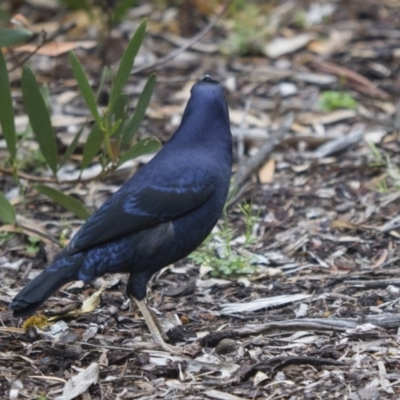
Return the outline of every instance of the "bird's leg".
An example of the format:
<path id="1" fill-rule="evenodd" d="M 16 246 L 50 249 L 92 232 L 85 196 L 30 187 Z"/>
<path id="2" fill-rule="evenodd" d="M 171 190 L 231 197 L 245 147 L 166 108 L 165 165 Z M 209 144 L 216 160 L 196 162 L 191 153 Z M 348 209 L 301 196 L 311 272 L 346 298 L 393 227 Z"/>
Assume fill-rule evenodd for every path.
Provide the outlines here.
<path id="1" fill-rule="evenodd" d="M 147 306 L 144 301 L 139 300 L 134 297 L 132 297 L 140 311 L 145 320 L 146 324 L 149 329 L 155 343 L 166 352 L 176 355 L 182 354 L 182 349 L 178 347 L 169 345 L 164 341 L 163 336 L 162 330 L 159 322 L 153 312 Z"/>

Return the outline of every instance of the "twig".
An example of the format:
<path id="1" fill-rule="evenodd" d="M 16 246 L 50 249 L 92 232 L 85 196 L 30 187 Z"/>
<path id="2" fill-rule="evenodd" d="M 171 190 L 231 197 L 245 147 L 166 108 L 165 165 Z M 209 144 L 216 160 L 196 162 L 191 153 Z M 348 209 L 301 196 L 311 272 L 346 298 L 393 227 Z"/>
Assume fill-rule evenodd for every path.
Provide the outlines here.
<path id="1" fill-rule="evenodd" d="M 267 332 L 274 332 L 277 330 L 281 333 L 285 331 L 289 332 L 295 330 L 293 331 L 307 330 L 344 332 L 349 329 L 355 329 L 359 326 L 368 323 L 384 329 L 394 329 L 400 327 L 400 317 L 398 314 L 394 314 L 384 313 L 386 314 L 374 315 L 368 315 L 355 318 L 309 318 L 286 320 L 254 325 L 248 325 L 235 330 L 240 337 L 252 335 L 264 334 Z"/>
<path id="2" fill-rule="evenodd" d="M 41 35 L 42 39 L 41 43 L 38 44 L 34 51 L 30 53 L 26 56 L 23 58 L 11 68 L 8 72 L 10 73 L 23 65 L 35 54 L 37 53 L 39 49 L 43 47 L 47 41 L 46 38 L 46 32 L 42 30 Z"/>
<path id="3" fill-rule="evenodd" d="M 106 176 L 109 173 L 115 170 L 115 168 L 111 168 L 105 170 L 94 176 L 87 178 L 83 178 L 81 177 L 76 179 L 66 180 L 61 181 L 53 177 L 45 177 L 37 176 L 26 173 L 22 171 L 18 171 L 18 177 L 34 182 L 51 183 L 62 184 L 66 183 L 71 184 L 91 182 Z M 0 167 L 0 173 L 8 175 L 13 175 L 14 171 L 10 168 L 4 168 Z"/>
<path id="4" fill-rule="evenodd" d="M 313 156 L 318 159 L 326 157 L 350 147 L 361 142 L 364 136 L 365 126 L 362 124 L 356 124 L 352 130 L 348 134 L 338 138 L 329 141 L 320 146 L 314 151 Z"/>
<path id="5" fill-rule="evenodd" d="M 342 362 L 333 359 L 327 358 L 316 357 L 304 356 L 284 356 L 282 357 L 275 357 L 271 358 L 266 361 L 259 363 L 254 366 L 255 369 L 261 371 L 274 371 L 282 368 L 288 365 L 301 365 L 305 364 L 314 365 L 333 365 L 346 366 L 350 364 Z"/>
<path id="6" fill-rule="evenodd" d="M 280 127 L 273 135 L 260 149 L 254 156 L 241 165 L 239 167 L 236 173 L 233 178 L 233 181 L 231 186 L 231 190 L 234 194 L 239 188 L 248 178 L 253 172 L 259 169 L 262 165 L 268 158 L 277 144 L 279 144 L 283 137 L 289 129 L 294 119 L 294 113 L 290 113 L 285 116 Z"/>
<path id="7" fill-rule="evenodd" d="M 238 157 L 240 161 L 243 158 L 244 154 L 244 129 L 243 129 L 249 110 L 251 106 L 252 98 L 250 97 L 246 100 L 244 108 L 242 119 L 240 123 L 239 130 L 240 128 L 239 133 L 237 141 L 238 149 Z"/>
<path id="8" fill-rule="evenodd" d="M 137 73 L 151 68 L 155 68 L 166 63 L 172 59 L 176 57 L 191 47 L 210 31 L 219 21 L 224 15 L 227 11 L 231 4 L 232 4 L 233 0 L 228 0 L 224 6 L 219 14 L 211 21 L 198 33 L 190 39 L 183 45 L 177 49 L 171 52 L 167 55 L 158 59 L 152 63 L 142 66 L 133 69 L 132 74 Z"/>
<path id="9" fill-rule="evenodd" d="M 55 178 L 47 177 L 41 177 L 33 175 L 28 174 L 22 171 L 18 171 L 18 177 L 21 178 L 31 181 L 37 182 L 50 183 L 57 183 L 57 181 Z M 14 173 L 13 169 L 0 167 L 0 173 L 8 175 L 13 175 Z"/>
<path id="10" fill-rule="evenodd" d="M 400 286 L 400 279 L 398 278 L 394 278 L 390 279 L 385 279 L 363 280 L 345 280 L 343 283 L 348 286 L 367 289 L 368 288 L 385 288 L 390 285 L 396 286 Z"/>

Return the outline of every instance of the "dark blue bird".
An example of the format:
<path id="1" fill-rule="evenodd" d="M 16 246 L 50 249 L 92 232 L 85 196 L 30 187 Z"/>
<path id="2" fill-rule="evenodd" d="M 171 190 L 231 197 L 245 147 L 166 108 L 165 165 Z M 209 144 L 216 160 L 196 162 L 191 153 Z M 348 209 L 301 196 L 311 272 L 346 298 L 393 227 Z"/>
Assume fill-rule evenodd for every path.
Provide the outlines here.
<path id="1" fill-rule="evenodd" d="M 87 282 L 106 273 L 130 273 L 127 290 L 128 297 L 135 299 L 157 343 L 165 346 L 144 302 L 147 284 L 152 275 L 164 267 L 186 257 L 203 242 L 217 222 L 222 212 L 228 194 L 232 163 L 232 145 L 228 111 L 223 88 L 219 83 L 207 76 L 194 85 L 179 128 L 169 141 L 149 163 L 144 166 L 114 194 L 90 217 L 73 238 L 67 247 L 57 254 L 52 264 L 21 290 L 13 300 L 11 307 L 16 317 L 26 317 L 35 312 L 55 291 L 68 282 L 79 279 Z"/>

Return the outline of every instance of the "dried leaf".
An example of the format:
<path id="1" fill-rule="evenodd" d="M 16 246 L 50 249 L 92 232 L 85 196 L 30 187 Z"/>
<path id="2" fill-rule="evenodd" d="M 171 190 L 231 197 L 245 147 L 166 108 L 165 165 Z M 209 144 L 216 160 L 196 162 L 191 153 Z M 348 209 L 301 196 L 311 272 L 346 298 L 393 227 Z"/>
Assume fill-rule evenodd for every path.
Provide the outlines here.
<path id="1" fill-rule="evenodd" d="M 91 363 L 87 368 L 80 371 L 79 374 L 73 377 L 65 384 L 62 396 L 59 396 L 54 399 L 58 400 L 71 400 L 82 394 L 93 384 L 97 383 L 99 378 L 100 369 L 99 364 L 95 363 Z"/>
<path id="2" fill-rule="evenodd" d="M 19 46 L 14 51 L 20 52 L 24 52 L 33 53 L 45 56 L 52 57 L 56 57 L 69 52 L 71 50 L 79 48 L 89 49 L 93 48 L 97 46 L 97 41 L 87 41 L 65 42 L 58 42 L 54 41 L 43 44 L 40 48 L 35 44 L 27 44 Z"/>
<path id="3" fill-rule="evenodd" d="M 268 183 L 272 183 L 273 181 L 274 174 L 275 170 L 275 160 L 271 158 L 268 162 L 264 164 L 262 168 L 260 169 L 258 174 L 260 182 L 265 184 Z"/>

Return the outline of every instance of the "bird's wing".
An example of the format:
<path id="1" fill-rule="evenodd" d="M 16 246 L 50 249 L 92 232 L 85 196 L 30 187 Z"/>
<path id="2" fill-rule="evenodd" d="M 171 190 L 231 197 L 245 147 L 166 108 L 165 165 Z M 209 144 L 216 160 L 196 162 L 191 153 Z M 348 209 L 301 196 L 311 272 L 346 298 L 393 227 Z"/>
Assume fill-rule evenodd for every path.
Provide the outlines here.
<path id="1" fill-rule="evenodd" d="M 66 248 L 57 254 L 56 258 L 60 258 L 116 239 L 166 221 L 170 221 L 193 210 L 205 202 L 215 190 L 215 179 L 210 179 L 201 185 L 196 182 L 185 182 L 185 186 L 173 188 L 149 186 L 133 193 L 123 190 L 114 194 L 102 207 L 93 214 L 77 233 Z"/>

